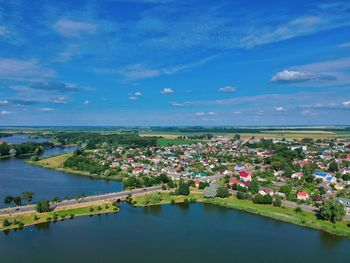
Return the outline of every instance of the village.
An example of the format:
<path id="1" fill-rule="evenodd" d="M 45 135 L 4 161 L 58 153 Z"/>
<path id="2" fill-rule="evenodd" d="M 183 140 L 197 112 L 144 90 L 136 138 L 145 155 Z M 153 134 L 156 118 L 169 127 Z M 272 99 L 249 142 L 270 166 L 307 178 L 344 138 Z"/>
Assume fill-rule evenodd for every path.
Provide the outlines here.
<path id="1" fill-rule="evenodd" d="M 300 140 L 282 139 L 258 139 L 254 138 L 244 139 L 221 136 L 217 136 L 209 140 L 192 144 L 173 145 L 161 147 L 134 148 L 114 147 L 104 143 L 97 149 L 75 153 L 79 157 L 78 161 L 82 166 L 82 160 L 91 167 L 84 167 L 89 170 L 96 163 L 104 177 L 112 177 L 117 174 L 122 176 L 125 186 L 131 188 L 149 187 L 160 182 L 167 183 L 168 189 L 175 188 L 181 181 L 197 188 L 204 189 L 210 185 L 215 185 L 227 188 L 231 194 L 237 194 L 243 199 L 254 199 L 254 196 L 271 196 L 271 202 L 276 199 L 289 201 L 319 207 L 324 201 L 329 199 L 336 200 L 342 203 L 348 212 L 350 211 L 350 139 L 326 139 L 322 140 L 304 139 Z M 71 160 L 65 162 L 65 166 L 74 168 L 74 155 Z M 167 180 L 156 180 L 167 176 Z"/>

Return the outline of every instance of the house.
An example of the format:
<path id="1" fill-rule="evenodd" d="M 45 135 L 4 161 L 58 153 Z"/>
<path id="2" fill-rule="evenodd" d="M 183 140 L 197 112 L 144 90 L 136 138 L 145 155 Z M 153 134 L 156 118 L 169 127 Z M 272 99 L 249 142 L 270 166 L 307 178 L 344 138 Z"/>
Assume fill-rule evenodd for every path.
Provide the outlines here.
<path id="1" fill-rule="evenodd" d="M 267 187 L 261 187 L 259 191 L 259 194 L 264 195 L 271 195 L 271 197 L 274 193 L 272 189 Z"/>
<path id="2" fill-rule="evenodd" d="M 231 185 L 235 185 L 240 183 L 240 182 L 237 178 L 233 177 L 229 179 L 229 184 Z"/>
<path id="3" fill-rule="evenodd" d="M 135 175 L 139 175 L 143 173 L 144 173 L 144 168 L 142 168 L 136 167 L 138 168 L 134 168 L 132 174 Z"/>
<path id="4" fill-rule="evenodd" d="M 350 212 L 350 199 L 341 197 L 337 197 L 339 198 L 336 198 L 336 202 L 337 201 L 343 204 L 347 211 Z"/>
<path id="5" fill-rule="evenodd" d="M 309 194 L 306 192 L 298 192 L 297 195 L 297 199 L 300 200 L 304 200 L 304 201 L 308 199 L 309 199 Z"/>
<path id="6" fill-rule="evenodd" d="M 291 178 L 300 180 L 303 176 L 303 173 L 301 172 L 295 172 L 297 173 L 293 173 L 291 176 Z"/>
<path id="7" fill-rule="evenodd" d="M 239 175 L 240 180 L 242 180 L 244 182 L 250 182 L 252 179 L 250 174 L 246 172 L 240 172 Z"/>
<path id="8" fill-rule="evenodd" d="M 323 172 L 317 172 L 313 174 L 316 179 L 321 179 L 324 181 L 322 182 L 327 182 L 332 183 L 336 182 L 336 179 L 334 177 L 327 173 Z"/>
<path id="9" fill-rule="evenodd" d="M 241 171 L 245 169 L 247 167 L 243 164 L 239 164 L 235 165 L 234 169 L 237 171 Z"/>

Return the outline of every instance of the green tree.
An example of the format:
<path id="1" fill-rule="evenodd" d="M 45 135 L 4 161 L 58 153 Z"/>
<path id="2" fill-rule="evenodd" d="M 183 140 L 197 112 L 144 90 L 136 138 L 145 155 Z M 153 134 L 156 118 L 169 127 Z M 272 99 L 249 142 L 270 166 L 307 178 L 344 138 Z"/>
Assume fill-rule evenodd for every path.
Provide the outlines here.
<path id="1" fill-rule="evenodd" d="M 31 202 L 35 194 L 31 192 L 23 192 L 22 195 L 22 199 L 27 200 L 25 201 Z"/>
<path id="2" fill-rule="evenodd" d="M 249 190 L 253 193 L 258 193 L 260 187 L 258 182 L 256 180 L 252 180 L 250 186 L 249 185 Z"/>
<path id="3" fill-rule="evenodd" d="M 223 187 L 219 187 L 217 190 L 216 196 L 221 198 L 225 198 L 229 196 L 229 192 L 227 188 Z"/>
<path id="4" fill-rule="evenodd" d="M 273 205 L 277 207 L 281 207 L 282 203 L 282 201 L 280 197 L 278 196 L 276 196 L 273 202 Z"/>
<path id="5" fill-rule="evenodd" d="M 8 219 L 4 219 L 2 225 L 4 227 L 6 227 L 10 225 L 10 223 Z"/>
<path id="6" fill-rule="evenodd" d="M 12 196 L 8 195 L 10 196 L 5 196 L 4 200 L 4 204 L 9 205 L 13 202 L 13 196 Z"/>
<path id="7" fill-rule="evenodd" d="M 184 195 L 186 196 L 190 194 L 190 192 L 189 185 L 186 183 L 180 183 L 178 188 L 177 190 L 177 194 L 180 195 Z"/>
<path id="8" fill-rule="evenodd" d="M 22 202 L 22 200 L 20 196 L 14 196 L 13 198 L 13 202 L 18 206 L 20 206 Z"/>
<path id="9" fill-rule="evenodd" d="M 331 172 L 338 172 L 339 170 L 337 163 L 333 162 L 331 162 L 328 167 L 328 171 Z"/>
<path id="10" fill-rule="evenodd" d="M 343 204 L 334 200 L 328 199 L 330 200 L 326 200 L 322 206 L 320 208 L 320 214 L 323 219 L 328 220 L 334 223 L 337 221 L 341 221 L 343 217 L 344 217 L 346 212 L 345 211 Z"/>
<path id="11" fill-rule="evenodd" d="M 41 200 L 36 203 L 36 211 L 40 213 L 47 212 L 51 211 L 50 210 L 50 204 L 48 200 Z"/>

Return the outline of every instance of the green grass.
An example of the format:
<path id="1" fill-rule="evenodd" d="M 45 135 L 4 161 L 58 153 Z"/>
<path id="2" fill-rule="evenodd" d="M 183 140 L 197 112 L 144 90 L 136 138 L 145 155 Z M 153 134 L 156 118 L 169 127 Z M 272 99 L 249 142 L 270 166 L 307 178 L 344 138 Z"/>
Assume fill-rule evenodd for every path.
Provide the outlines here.
<path id="1" fill-rule="evenodd" d="M 58 221 L 71 218 L 71 214 L 75 217 L 90 215 L 107 213 L 118 212 L 120 208 L 113 206 L 111 202 L 102 202 L 98 204 L 89 205 L 82 207 L 68 208 L 50 212 L 46 213 L 34 213 L 14 215 L 4 215 L 0 216 L 0 230 L 5 230 L 19 228 L 19 226 L 12 223 L 16 220 L 24 224 L 23 227 L 42 223 L 50 221 L 54 221 L 55 214 Z M 5 228 L 2 224 L 5 219 L 10 220 L 11 224 Z M 100 209 L 97 208 L 100 207 Z"/>

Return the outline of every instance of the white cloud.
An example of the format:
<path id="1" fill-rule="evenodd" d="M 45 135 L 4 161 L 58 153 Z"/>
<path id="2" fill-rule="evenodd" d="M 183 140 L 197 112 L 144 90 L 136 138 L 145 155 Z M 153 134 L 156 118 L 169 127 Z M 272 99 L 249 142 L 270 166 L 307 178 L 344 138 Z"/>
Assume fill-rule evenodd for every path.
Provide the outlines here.
<path id="1" fill-rule="evenodd" d="M 342 105 L 347 106 L 345 107 L 350 107 L 350 101 L 344 101 L 343 103 L 342 101 Z"/>
<path id="2" fill-rule="evenodd" d="M 160 74 L 159 70 L 156 69 L 146 68 L 140 64 L 133 64 L 135 65 L 130 65 L 119 70 L 118 69 L 118 73 L 122 75 L 125 79 L 130 80 L 136 80 L 140 79 L 151 78 L 159 76 Z"/>
<path id="3" fill-rule="evenodd" d="M 68 102 L 67 98 L 62 96 L 58 97 L 53 100 L 54 103 L 59 104 L 67 104 Z"/>
<path id="4" fill-rule="evenodd" d="M 45 108 L 41 108 L 38 110 L 45 112 L 51 112 L 55 110 L 53 108 L 43 107 Z"/>
<path id="5" fill-rule="evenodd" d="M 196 112 L 195 115 L 198 116 L 204 116 L 207 114 L 203 112 Z"/>
<path id="6" fill-rule="evenodd" d="M 237 91 L 237 88 L 232 86 L 226 86 L 221 88 L 220 87 L 219 92 L 228 93 L 232 93 Z"/>
<path id="7" fill-rule="evenodd" d="M 162 94 L 172 94 L 175 92 L 170 88 L 165 88 L 161 91 L 159 92 Z"/>
<path id="8" fill-rule="evenodd" d="M 73 44 L 69 44 L 65 50 L 57 55 L 57 57 L 55 60 L 55 61 L 64 63 L 70 61 L 73 57 L 77 56 L 80 52 L 80 50 L 79 45 Z"/>
<path id="9" fill-rule="evenodd" d="M 135 92 L 134 95 L 135 96 L 139 97 L 143 95 L 141 92 Z"/>
<path id="10" fill-rule="evenodd" d="M 214 112 L 208 112 L 208 115 L 216 115 L 216 113 Z"/>
<path id="11" fill-rule="evenodd" d="M 0 110 L 0 115 L 8 115 L 13 113 L 8 111 L 3 110 L 1 112 Z"/>
<path id="12" fill-rule="evenodd" d="M 90 103 L 90 101 L 89 100 L 85 100 L 84 103 L 84 105 L 89 105 Z"/>
<path id="13" fill-rule="evenodd" d="M 0 100 L 0 105 L 4 105 L 10 103 L 6 100 Z"/>
<path id="14" fill-rule="evenodd" d="M 38 61 L 34 59 L 26 60 L 14 59 L 4 58 L 0 58 L 0 79 L 11 80 L 36 81 L 56 76 L 56 72 L 53 70 L 45 68 L 41 65 L 40 65 Z"/>
<path id="15" fill-rule="evenodd" d="M 280 72 L 278 72 L 272 77 L 271 81 L 274 82 L 284 82 L 303 81 L 309 80 L 312 78 L 312 74 L 310 73 L 297 71 L 291 70 L 284 70 Z"/>
<path id="16" fill-rule="evenodd" d="M 139 98 L 135 96 L 129 96 L 129 99 L 132 100 L 137 100 Z"/>
<path id="17" fill-rule="evenodd" d="M 278 112 L 284 112 L 287 110 L 283 107 L 277 107 L 274 109 Z"/>
<path id="18" fill-rule="evenodd" d="M 91 23 L 72 20 L 64 18 L 62 18 L 55 23 L 54 27 L 57 31 L 58 33 L 64 37 L 78 37 L 82 35 L 82 34 L 86 34 L 95 33 L 95 32 L 97 28 L 96 24 Z"/>

